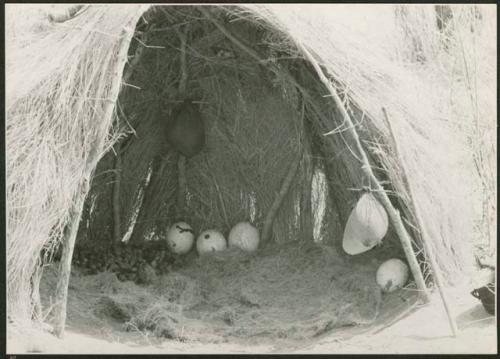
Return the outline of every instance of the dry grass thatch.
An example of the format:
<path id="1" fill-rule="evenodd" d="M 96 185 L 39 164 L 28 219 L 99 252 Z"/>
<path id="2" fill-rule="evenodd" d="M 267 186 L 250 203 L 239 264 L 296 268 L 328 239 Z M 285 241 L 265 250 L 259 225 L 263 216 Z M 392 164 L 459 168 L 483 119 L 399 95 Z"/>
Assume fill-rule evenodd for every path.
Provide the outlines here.
<path id="1" fill-rule="evenodd" d="M 490 94 L 482 92 L 493 70 L 488 62 L 481 66 L 477 61 L 490 61 L 492 51 L 481 57 L 467 46 L 482 38 L 481 50 L 492 48 L 491 22 L 494 16 L 488 7 L 481 8 L 483 19 L 472 32 L 467 28 L 475 18 L 468 15 L 469 6 L 452 7 L 460 37 L 446 33 L 448 51 L 442 50 L 442 35 L 434 27 L 429 7 L 406 9 L 405 32 L 401 31 L 393 7 L 367 7 L 356 16 L 345 6 L 336 6 L 335 11 L 315 6 L 244 5 L 236 7 L 219 7 L 235 18 L 248 21 L 266 33 L 266 48 L 304 63 L 304 57 L 297 49 L 296 43 L 307 47 L 327 72 L 353 117 L 379 176 L 384 179 L 392 199 L 405 218 L 415 238 L 415 248 L 420 249 L 413 211 L 382 109 L 386 108 L 393 129 L 399 141 L 403 161 L 411 182 L 440 267 L 450 282 L 466 270 L 473 236 L 474 204 L 481 195 L 473 191 L 473 164 L 482 169 L 489 167 L 488 152 L 473 152 L 466 144 L 475 128 L 480 128 L 483 140 L 488 146 L 492 114 L 483 112 L 493 108 Z M 129 55 L 138 44 L 130 38 L 137 24 L 149 7 L 140 5 L 92 5 L 75 18 L 63 23 L 50 23 L 45 18 L 22 29 L 15 5 L 7 7 L 7 26 L 11 20 L 7 41 L 7 123 L 6 127 L 8 228 L 7 234 L 8 314 L 14 321 L 30 320 L 32 307 L 31 278 L 40 262 L 39 255 L 42 249 L 52 250 L 61 238 L 67 219 L 83 182 L 95 168 L 95 158 L 101 158 L 130 127 L 123 125 L 125 118 L 137 129 L 137 139 L 128 149 L 137 165 L 129 166 L 131 181 L 123 183 L 130 203 L 122 203 L 122 218 L 129 218 L 139 181 L 143 182 L 149 167 L 158 168 L 151 178 L 150 197 L 162 192 L 164 201 L 155 202 L 142 217 L 155 212 L 167 213 L 176 186 L 157 180 L 177 175 L 169 156 L 158 159 L 153 134 L 158 133 L 155 108 L 141 118 L 123 116 L 141 108 L 141 94 L 133 94 L 129 86 L 123 87 L 119 98 L 123 108 L 115 107 L 114 116 L 104 117 L 113 85 L 113 80 L 123 72 L 118 55 L 122 47 L 131 44 Z M 245 107 L 248 113 L 239 124 L 228 123 L 240 132 L 239 139 L 248 131 L 264 137 L 262 143 L 239 144 L 249 163 L 244 174 L 255 175 L 247 181 L 254 186 L 261 213 L 257 209 L 256 222 L 260 223 L 271 198 L 258 190 L 268 185 L 270 193 L 277 188 L 291 161 L 303 147 L 308 155 L 301 162 L 301 178 L 295 179 L 293 195 L 305 198 L 311 193 L 302 186 L 314 176 L 314 149 L 301 125 L 301 109 L 296 99 L 299 87 L 308 85 L 311 96 L 303 101 L 305 114 L 314 123 L 316 133 L 335 132 L 323 137 L 324 168 L 330 200 L 327 207 L 326 227 L 345 221 L 350 203 L 358 195 L 348 188 L 369 185 L 361 179 L 360 163 L 343 133 L 344 128 L 322 85 L 304 75 L 302 83 L 291 81 L 290 73 L 280 69 L 281 63 L 263 63 L 281 93 L 276 97 L 263 90 L 259 97 L 244 88 L 263 85 L 247 83 L 256 70 L 255 59 L 241 62 L 238 71 L 246 74 L 240 82 L 230 77 L 199 81 L 193 93 L 197 96 L 213 94 L 204 113 L 209 122 L 224 117 L 237 121 L 232 115 Z M 196 228 L 211 225 L 222 228 L 246 217 L 253 209 L 247 193 L 240 194 L 232 179 L 240 165 L 222 162 L 227 167 L 216 171 L 209 170 L 231 144 L 209 143 L 209 155 L 195 158 L 187 174 L 193 178 L 190 190 L 211 188 L 213 193 L 202 195 L 191 194 L 191 206 L 199 210 Z M 289 224 L 297 198 L 289 197 L 274 227 L 274 233 L 278 240 L 286 240 L 292 231 Z M 469 125 L 468 117 L 457 116 L 456 102 L 472 91 L 462 84 L 465 76 L 477 89 L 470 108 L 464 106 L 474 117 L 474 126 Z M 188 63 L 194 77 L 206 75 L 208 61 L 200 56 Z M 162 74 L 174 73 L 179 60 L 178 53 L 175 58 L 164 57 Z M 451 75 L 445 67 L 454 62 L 453 49 L 462 46 L 463 63 L 455 66 Z M 168 96 L 176 77 L 165 76 L 162 91 Z M 288 122 L 273 122 L 268 108 L 284 112 L 275 118 L 291 118 Z M 143 66 L 154 60 L 154 48 L 147 48 Z M 136 72 L 128 82 L 136 85 L 144 73 Z M 105 170 L 112 168 L 112 157 L 100 164 Z M 231 202 L 241 204 L 233 207 L 223 199 L 241 196 Z M 337 225 L 328 235 L 342 233 L 341 225 Z M 270 147 L 260 153 L 254 149 L 267 143 Z M 460 89 L 450 95 L 445 93 L 452 85 Z M 482 187 L 491 194 L 493 188 L 489 182 Z M 212 174 L 228 173 L 226 181 Z M 102 174 L 93 181 L 106 184 Z M 204 197 L 217 199 L 201 205 Z M 252 172 L 251 156 L 258 159 Z M 312 234 L 311 223 L 294 228 L 308 228 Z M 280 107 L 271 100 L 281 96 Z M 491 182 L 487 174 L 479 169 L 479 174 Z M 93 187 L 91 199 L 100 193 Z M 188 21 L 200 20 L 189 13 Z M 425 29 L 428 33 L 411 31 L 417 28 Z M 473 72 L 468 61 L 476 61 Z M 413 58 L 417 47 L 421 56 Z M 160 11 L 169 16 L 167 7 Z"/>

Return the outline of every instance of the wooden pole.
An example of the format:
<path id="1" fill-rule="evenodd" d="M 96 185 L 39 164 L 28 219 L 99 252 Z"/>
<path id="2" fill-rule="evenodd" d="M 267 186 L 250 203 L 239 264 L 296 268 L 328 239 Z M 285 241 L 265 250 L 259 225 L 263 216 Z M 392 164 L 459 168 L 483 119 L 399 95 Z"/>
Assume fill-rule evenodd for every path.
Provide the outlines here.
<path id="1" fill-rule="evenodd" d="M 111 86 L 104 110 L 102 121 L 102 130 L 100 134 L 101 137 L 96 139 L 90 151 L 83 175 L 83 180 L 80 188 L 75 196 L 74 204 L 70 210 L 68 221 L 62 239 L 62 255 L 59 268 L 58 279 L 55 296 L 56 298 L 56 304 L 54 310 L 54 331 L 57 336 L 61 338 L 64 336 L 64 331 L 66 320 L 66 315 L 68 288 L 71 270 L 71 263 L 80 220 L 86 196 L 89 190 L 92 174 L 101 156 L 101 152 L 107 136 L 107 128 L 106 124 L 111 123 L 112 116 L 119 93 L 123 71 L 127 58 L 127 51 L 134 31 L 122 29 L 122 41 L 120 49 L 117 55 L 117 60 L 114 72 L 111 81 Z"/>
<path id="2" fill-rule="evenodd" d="M 42 307 L 40 293 L 40 281 L 42 276 L 43 268 L 43 260 L 44 259 L 40 258 L 41 263 L 37 263 L 37 267 L 34 273 L 31 278 L 32 297 L 33 305 L 33 315 L 34 319 L 38 322 L 43 322 Z"/>
<path id="3" fill-rule="evenodd" d="M 115 180 L 113 187 L 113 228 L 114 242 L 119 243 L 122 237 L 121 234 L 121 218 L 120 193 L 121 189 L 122 169 L 122 162 L 121 147 L 119 144 L 116 151 L 115 166 L 115 174 L 114 172 Z"/>
<path id="4" fill-rule="evenodd" d="M 430 263 L 430 266 L 434 275 L 434 279 L 438 288 L 448 319 L 453 336 L 456 337 L 457 331 L 457 325 L 448 302 L 447 296 L 443 288 L 441 273 L 435 260 L 435 256 L 432 249 L 428 244 L 430 238 L 426 230 L 425 224 L 420 215 L 418 204 L 415 200 L 411 183 L 406 171 L 397 140 L 397 138 L 391 125 L 385 108 L 382 108 L 383 113 L 387 123 L 394 145 L 394 149 L 400 164 L 402 175 L 406 182 L 410 201 L 414 208 L 414 213 L 418 228 L 419 228 L 421 236 L 421 241 L 425 250 L 426 256 Z"/>
<path id="5" fill-rule="evenodd" d="M 187 34 L 187 27 L 182 31 L 177 28 L 175 29 L 179 37 L 181 43 L 180 50 L 180 64 L 181 76 L 179 81 L 178 92 L 178 97 L 184 97 L 186 93 L 188 76 L 187 73 L 186 52 Z"/>
<path id="6" fill-rule="evenodd" d="M 384 207 L 399 237 L 409 265 L 411 271 L 415 280 L 418 289 L 421 293 L 423 299 L 426 303 L 430 301 L 430 296 L 425 284 L 423 276 L 411 244 L 410 237 L 403 223 L 398 210 L 391 203 L 383 187 L 373 173 L 369 160 L 364 150 L 354 125 L 335 89 L 331 83 L 326 77 L 317 62 L 312 55 L 302 44 L 298 44 L 298 46 L 307 58 L 314 68 L 320 79 L 329 91 L 344 119 L 347 125 L 348 131 L 351 135 L 355 143 L 358 152 L 361 158 L 363 164 L 361 168 L 374 186 L 374 194 Z"/>
<path id="7" fill-rule="evenodd" d="M 186 170 L 187 158 L 179 152 L 178 159 L 178 187 L 177 210 L 177 215 L 179 220 L 186 220 L 184 217 L 187 211 L 187 185 Z M 188 77 L 187 72 L 186 53 L 187 31 L 187 27 L 182 31 L 176 27 L 176 31 L 179 37 L 181 43 L 180 50 L 181 48 L 180 59 L 180 69 L 181 75 L 178 88 L 178 98 L 184 100 L 186 95 L 187 81 Z"/>
<path id="8" fill-rule="evenodd" d="M 134 233 L 136 227 L 137 220 L 143 208 L 144 199 L 150 182 L 149 172 L 145 179 L 143 183 L 139 183 L 137 191 L 137 195 L 135 196 L 135 200 L 132 205 L 130 218 L 128 222 L 127 230 L 124 234 L 120 241 L 126 243 L 131 239 Z M 149 165 L 147 170 L 148 172 L 152 165 Z"/>
<path id="9" fill-rule="evenodd" d="M 54 318 L 54 332 L 61 339 L 64 335 L 64 330 L 66 321 L 67 309 L 67 298 L 73 252 L 84 202 L 87 192 L 88 194 L 89 185 L 87 180 L 85 180 L 82 190 L 77 195 L 77 200 L 70 211 L 67 225 L 64 230 L 62 246 L 62 254 L 59 266 L 58 280 L 55 295 Z"/>
<path id="10" fill-rule="evenodd" d="M 290 187 L 292 181 L 296 174 L 300 164 L 302 157 L 303 152 L 301 148 L 300 153 L 299 153 L 295 162 L 291 163 L 288 171 L 281 185 L 280 191 L 276 196 L 273 203 L 266 216 L 263 225 L 261 240 L 264 245 L 268 244 L 270 240 L 272 228 L 275 218 L 282 203 Z"/>
<path id="11" fill-rule="evenodd" d="M 186 168 L 187 158 L 180 153 L 178 153 L 178 159 L 177 163 L 178 169 L 178 182 L 177 205 L 177 216 L 178 216 L 177 220 L 187 220 L 183 217 L 186 215 L 187 197 L 187 191 Z"/>
<path id="12" fill-rule="evenodd" d="M 122 154 L 126 147 L 123 142 L 116 145 L 115 173 L 115 181 L 113 187 L 113 214 L 114 224 L 113 228 L 114 242 L 117 243 L 121 242 L 122 238 L 121 224 L 120 205 L 121 204 L 120 197 L 122 174 Z M 124 71 L 121 82 L 127 84 L 133 74 L 135 68 L 139 63 L 142 57 L 147 39 L 147 32 L 142 34 L 141 40 L 138 44 L 133 57 L 128 66 Z"/>

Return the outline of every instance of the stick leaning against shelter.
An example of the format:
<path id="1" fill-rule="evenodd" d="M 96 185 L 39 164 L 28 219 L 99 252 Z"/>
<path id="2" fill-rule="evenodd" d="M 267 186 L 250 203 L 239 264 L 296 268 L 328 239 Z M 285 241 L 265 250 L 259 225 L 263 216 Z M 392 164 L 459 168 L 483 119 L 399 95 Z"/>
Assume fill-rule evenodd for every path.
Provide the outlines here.
<path id="1" fill-rule="evenodd" d="M 113 187 L 113 201 L 114 231 L 113 233 L 115 242 L 120 242 L 122 238 L 121 229 L 121 223 L 120 192 L 122 177 L 122 160 L 123 142 L 119 142 L 115 148 L 115 181 Z M 141 44 L 147 41 L 147 36 L 145 32 L 142 37 L 142 40 L 139 44 L 131 61 L 130 61 L 128 69 L 124 73 L 122 79 L 122 83 L 127 84 L 141 58 L 145 47 Z M 117 117 L 117 118 L 119 122 L 119 117 Z"/>
<path id="2" fill-rule="evenodd" d="M 358 152 L 361 157 L 363 164 L 362 169 L 368 177 L 375 187 L 375 194 L 388 213 L 390 219 L 394 226 L 399 237 L 418 289 L 421 291 L 422 297 L 425 302 L 430 302 L 430 297 L 420 267 L 413 251 L 409 235 L 405 228 L 398 211 L 393 206 L 379 181 L 375 176 L 372 170 L 367 156 L 362 146 L 354 125 L 335 89 L 326 77 L 318 63 L 312 55 L 301 43 L 296 44 L 313 66 L 320 79 L 330 92 L 345 121 L 348 125 L 349 131 L 355 142 Z"/>
<path id="3" fill-rule="evenodd" d="M 442 278 L 439 268 L 435 260 L 435 255 L 428 243 L 430 239 L 423 221 L 420 216 L 418 205 L 414 198 L 413 191 L 410 179 L 409 180 L 399 148 L 396 135 L 391 124 L 385 108 L 381 108 L 383 113 L 392 139 L 394 144 L 394 149 L 401 165 L 402 174 L 405 179 L 405 183 L 407 184 L 410 200 L 414 208 L 414 213 L 421 236 L 421 240 L 424 247 L 425 253 L 430 263 L 431 268 L 434 275 L 434 279 L 438 288 L 449 322 L 450 328 L 454 337 L 457 335 L 457 325 L 455 321 L 454 316 L 450 308 L 448 299 L 444 290 Z"/>

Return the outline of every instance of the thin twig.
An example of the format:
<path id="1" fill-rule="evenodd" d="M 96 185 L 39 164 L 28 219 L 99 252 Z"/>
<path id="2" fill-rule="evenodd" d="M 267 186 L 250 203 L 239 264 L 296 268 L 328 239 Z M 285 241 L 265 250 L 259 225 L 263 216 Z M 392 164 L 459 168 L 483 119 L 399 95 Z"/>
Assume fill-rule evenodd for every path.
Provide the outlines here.
<path id="1" fill-rule="evenodd" d="M 221 32 L 238 46 L 248 53 L 248 54 L 259 63 L 264 62 L 259 55 L 255 51 L 245 44 L 238 38 L 230 32 L 211 15 L 210 12 L 203 7 L 198 7 L 198 10 L 216 26 Z"/>
<path id="2" fill-rule="evenodd" d="M 180 55 L 180 60 L 181 64 L 180 68 L 181 76 L 179 83 L 178 91 L 181 98 L 185 96 L 187 80 L 186 49 L 187 28 L 184 28 L 184 32 L 177 28 L 176 27 L 176 31 L 179 37 L 181 42 Z"/>
<path id="3" fill-rule="evenodd" d="M 90 28 L 87 26 L 83 27 L 83 26 L 70 25 L 72 26 L 67 25 L 60 23 L 62 24 L 58 24 L 59 27 L 70 29 L 72 30 L 75 29 L 82 31 L 85 31 L 91 33 L 97 33 L 109 37 L 113 38 L 118 39 L 122 38 L 122 35 L 118 35 L 112 34 L 99 30 L 93 29 L 95 28 Z"/>
<path id="4" fill-rule="evenodd" d="M 163 46 L 147 45 L 140 39 L 138 37 L 134 37 L 138 42 L 146 48 L 161 49 L 165 49 L 165 47 Z"/>
<path id="5" fill-rule="evenodd" d="M 221 204 L 222 210 L 224 217 L 225 222 L 227 227 L 230 228 L 230 224 L 227 213 L 224 200 L 217 181 L 215 176 L 211 170 L 211 168 L 209 165 L 208 159 L 205 152 L 205 154 L 204 158 L 209 172 L 214 183 L 216 190 L 218 194 L 219 200 Z"/>
<path id="6" fill-rule="evenodd" d="M 124 82 L 122 84 L 127 87 L 136 88 L 134 89 L 142 90 L 142 88 L 128 83 Z"/>

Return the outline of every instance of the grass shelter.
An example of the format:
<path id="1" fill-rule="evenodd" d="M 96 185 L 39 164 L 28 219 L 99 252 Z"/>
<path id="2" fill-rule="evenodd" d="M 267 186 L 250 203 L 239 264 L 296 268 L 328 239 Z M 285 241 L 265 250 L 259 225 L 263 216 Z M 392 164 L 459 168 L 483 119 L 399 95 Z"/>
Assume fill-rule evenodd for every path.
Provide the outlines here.
<path id="1" fill-rule="evenodd" d="M 7 262 L 8 316 L 12 324 L 51 320 L 61 336 L 66 320 L 111 320 L 122 329 L 154 332 L 158 337 L 187 340 L 270 339 L 306 339 L 344 327 L 382 325 L 415 303 L 415 292 L 422 296 L 436 285 L 452 284 L 468 270 L 472 217 L 462 165 L 467 158 L 460 133 L 440 117 L 440 97 L 431 81 L 426 81 L 422 57 L 408 60 L 419 48 L 394 27 L 394 14 L 381 10 L 357 22 L 348 19 L 342 6 L 320 17 L 315 7 L 267 5 L 207 6 L 94 5 L 77 6 L 51 16 L 7 50 Z M 226 236 L 234 224 L 248 220 L 260 231 L 259 250 L 250 254 L 231 249 L 209 256 L 198 256 L 195 249 L 183 256 L 173 254 L 164 243 L 170 225 L 180 220 L 190 223 L 195 233 L 214 228 Z M 347 219 L 362 194 L 370 191 L 388 214 L 389 229 L 382 243 L 371 250 L 353 257 L 342 251 L 342 240 Z M 204 125 L 205 145 L 199 153 L 186 158 L 167 141 L 169 121 L 186 98 L 195 105 Z M 383 294 L 374 279 L 378 265 L 389 258 L 402 258 L 412 270 L 405 292 Z M 44 270 L 44 265 L 57 259 L 59 266 Z M 411 42 L 413 51 L 401 46 Z"/>

